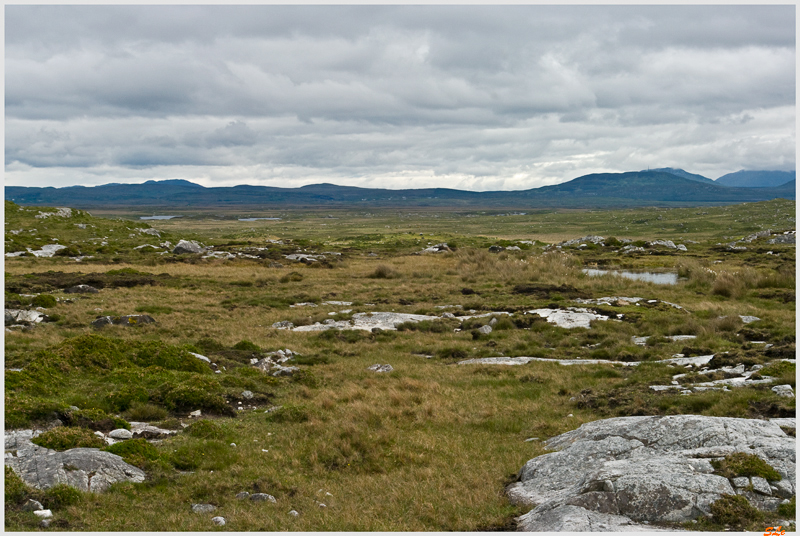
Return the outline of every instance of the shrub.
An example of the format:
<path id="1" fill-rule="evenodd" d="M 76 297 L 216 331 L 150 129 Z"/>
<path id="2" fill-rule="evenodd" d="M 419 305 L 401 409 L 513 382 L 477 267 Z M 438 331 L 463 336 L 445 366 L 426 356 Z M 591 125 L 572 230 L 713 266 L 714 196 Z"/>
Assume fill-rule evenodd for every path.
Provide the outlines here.
<path id="1" fill-rule="evenodd" d="M 109 415 L 102 410 L 98 409 L 84 409 L 80 410 L 73 410 L 62 412 L 61 416 L 66 425 L 86 428 L 97 431 L 110 431 L 116 429 L 123 428 L 129 430 L 131 426 L 126 420 Z"/>
<path id="2" fill-rule="evenodd" d="M 464 359 L 468 357 L 467 352 L 461 349 L 457 348 L 444 348 L 436 351 L 435 355 L 439 358 L 454 359 Z"/>
<path id="3" fill-rule="evenodd" d="M 230 413 L 230 409 L 226 404 L 222 396 L 222 388 L 215 378 L 194 375 L 176 384 L 166 383 L 160 387 L 158 396 L 168 410 L 191 411 L 199 409 L 207 411 L 223 413 Z"/>
<path id="4" fill-rule="evenodd" d="M 75 488 L 65 484 L 56 484 L 44 492 L 42 503 L 44 507 L 55 510 L 79 503 L 83 498 L 83 494 Z"/>
<path id="5" fill-rule="evenodd" d="M 46 448 L 58 451 L 63 451 L 74 448 L 96 448 L 103 447 L 105 443 L 102 439 L 86 428 L 74 427 L 65 427 L 51 429 L 31 439 L 33 443 Z"/>
<path id="6" fill-rule="evenodd" d="M 132 421 L 145 422 L 161 421 L 168 417 L 168 413 L 164 408 L 148 403 L 135 402 L 126 412 L 126 417 Z"/>
<path id="7" fill-rule="evenodd" d="M 184 430 L 187 435 L 203 439 L 225 439 L 225 434 L 222 428 L 216 423 L 210 420 L 202 419 L 193 423 Z"/>
<path id="8" fill-rule="evenodd" d="M 125 385 L 119 389 L 106 394 L 105 401 L 112 410 L 117 411 L 125 411 L 133 406 L 145 404 L 149 397 L 147 390 L 143 387 L 139 385 Z M 136 421 L 148 420 L 133 415 L 129 415 L 129 419 Z"/>
<path id="9" fill-rule="evenodd" d="M 721 460 L 712 460 L 711 463 L 715 470 L 715 474 L 728 478 L 744 476 L 749 477 L 757 476 L 762 477 L 769 481 L 781 481 L 781 475 L 771 466 L 756 455 L 741 453 L 735 453 L 727 456 Z"/>
<path id="10" fill-rule="evenodd" d="M 182 430 L 183 428 L 179 419 L 175 418 L 170 418 L 163 421 L 158 422 L 153 424 L 159 428 L 170 430 Z"/>
<path id="11" fill-rule="evenodd" d="M 237 350 L 249 352 L 260 352 L 261 348 L 251 342 L 246 340 L 242 340 L 234 345 L 233 348 Z"/>
<path id="12" fill-rule="evenodd" d="M 742 530 L 746 529 L 751 523 L 757 523 L 763 520 L 764 514 L 760 511 L 752 506 L 744 496 L 738 495 L 731 495 L 723 494 L 720 499 L 711 504 L 710 509 L 713 521 L 722 525 L 728 525 L 734 528 Z"/>
<path id="13" fill-rule="evenodd" d="M 295 282 L 302 281 L 304 277 L 301 273 L 294 271 L 286 274 L 278 280 L 282 283 Z"/>
<path id="14" fill-rule="evenodd" d="M 25 498 L 28 492 L 28 487 L 14 471 L 9 466 L 5 466 L 5 483 L 4 487 L 6 509 L 10 505 L 20 504 Z"/>
<path id="15" fill-rule="evenodd" d="M 382 264 L 377 266 L 373 272 L 366 277 L 377 279 L 392 279 L 397 278 L 401 275 L 390 267 Z"/>
<path id="16" fill-rule="evenodd" d="M 56 298 L 54 296 L 47 294 L 41 294 L 36 296 L 32 299 L 31 304 L 35 307 L 51 308 L 56 306 L 57 302 Z"/>
<path id="17" fill-rule="evenodd" d="M 171 463 L 179 470 L 195 470 L 199 469 L 208 470 L 218 470 L 226 468 L 235 462 L 237 458 L 237 453 L 236 449 L 221 441 L 215 440 L 200 440 L 182 445 L 175 449 L 170 458 Z"/>
<path id="18" fill-rule="evenodd" d="M 148 461 L 158 460 L 159 454 L 157 448 L 144 439 L 139 438 L 119 442 L 104 448 L 102 450 L 121 456 L 126 463 L 142 468 L 147 465 Z"/>

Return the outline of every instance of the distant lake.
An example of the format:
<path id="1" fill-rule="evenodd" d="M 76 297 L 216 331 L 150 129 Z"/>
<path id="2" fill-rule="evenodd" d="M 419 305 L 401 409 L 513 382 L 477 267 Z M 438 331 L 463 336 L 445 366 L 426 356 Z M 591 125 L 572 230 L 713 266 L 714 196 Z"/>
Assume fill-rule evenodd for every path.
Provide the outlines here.
<path id="1" fill-rule="evenodd" d="M 636 280 L 665 285 L 676 285 L 678 278 L 678 274 L 671 272 L 637 272 L 614 270 L 586 269 L 582 269 L 582 272 L 590 276 L 600 276 L 609 274 L 618 276 L 633 280 Z"/>
<path id="2" fill-rule="evenodd" d="M 238 221 L 243 221 L 247 222 L 261 220 L 279 220 L 282 218 L 276 217 L 264 217 L 262 218 L 239 218 Z"/>
<path id="3" fill-rule="evenodd" d="M 174 218 L 183 217 L 179 215 L 160 215 L 158 216 L 157 216 L 140 217 L 140 220 L 168 220 Z"/>

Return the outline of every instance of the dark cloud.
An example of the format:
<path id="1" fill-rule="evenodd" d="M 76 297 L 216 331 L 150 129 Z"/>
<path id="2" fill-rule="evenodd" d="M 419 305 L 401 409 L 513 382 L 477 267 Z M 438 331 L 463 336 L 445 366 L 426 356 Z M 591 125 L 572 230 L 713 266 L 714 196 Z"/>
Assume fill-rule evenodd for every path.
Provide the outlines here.
<path id="1" fill-rule="evenodd" d="M 714 177 L 743 168 L 794 169 L 795 135 L 795 6 L 11 6 L 6 6 L 6 183 L 127 180 L 181 178 L 216 183 L 304 184 L 324 179 L 341 183 L 486 188 L 523 188 L 568 180 L 584 173 L 672 166 Z"/>

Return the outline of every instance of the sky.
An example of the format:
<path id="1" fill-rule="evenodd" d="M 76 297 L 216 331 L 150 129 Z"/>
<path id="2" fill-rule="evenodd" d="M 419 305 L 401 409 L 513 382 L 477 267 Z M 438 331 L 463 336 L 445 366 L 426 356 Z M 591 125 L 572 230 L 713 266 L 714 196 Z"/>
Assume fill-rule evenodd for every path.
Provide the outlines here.
<path id="1" fill-rule="evenodd" d="M 183 178 L 205 186 L 257 185 L 291 187 L 320 183 L 383 188 L 446 187 L 477 191 L 526 189 L 568 181 L 586 174 L 672 167 L 713 178 L 743 169 L 795 170 L 796 20 L 794 5 L 562 6 L 527 5 L 485 6 L 397 5 L 121 6 L 5 5 L 5 185 L 61 187 Z"/>

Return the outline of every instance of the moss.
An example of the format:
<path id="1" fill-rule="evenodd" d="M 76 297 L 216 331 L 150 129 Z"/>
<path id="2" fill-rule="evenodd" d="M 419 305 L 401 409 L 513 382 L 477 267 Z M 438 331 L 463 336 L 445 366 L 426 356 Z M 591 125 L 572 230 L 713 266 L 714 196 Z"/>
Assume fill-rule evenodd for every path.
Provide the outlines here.
<path id="1" fill-rule="evenodd" d="M 223 413 L 229 413 L 230 408 L 226 404 L 222 396 L 222 388 L 215 378 L 193 375 L 176 384 L 168 383 L 163 384 L 159 389 L 158 398 L 167 409 L 175 411 L 191 411 L 199 409 L 212 412 Z"/>
<path id="2" fill-rule="evenodd" d="M 743 476 L 750 477 L 757 476 L 762 477 L 769 481 L 781 481 L 781 475 L 772 467 L 756 455 L 741 453 L 734 453 L 721 460 L 712 460 L 711 463 L 715 470 L 715 474 L 728 478 L 742 477 Z"/>
<path id="3" fill-rule="evenodd" d="M 97 431 L 110 431 L 114 429 L 123 428 L 130 431 L 130 425 L 126 420 L 109 415 L 102 410 L 98 409 L 84 409 L 80 410 L 72 410 L 61 413 L 61 417 L 66 425 L 87 428 Z"/>
<path id="4" fill-rule="evenodd" d="M 75 448 L 99 448 L 104 446 L 104 441 L 91 431 L 85 428 L 75 427 L 58 427 L 51 430 L 47 431 L 32 439 L 33 443 L 46 448 L 58 451 L 63 451 Z"/>
<path id="5" fill-rule="evenodd" d="M 141 422 L 161 421 L 167 418 L 168 413 L 164 408 L 148 403 L 136 402 L 127 410 L 126 415 L 130 420 Z"/>

